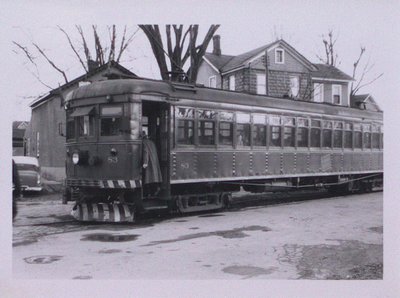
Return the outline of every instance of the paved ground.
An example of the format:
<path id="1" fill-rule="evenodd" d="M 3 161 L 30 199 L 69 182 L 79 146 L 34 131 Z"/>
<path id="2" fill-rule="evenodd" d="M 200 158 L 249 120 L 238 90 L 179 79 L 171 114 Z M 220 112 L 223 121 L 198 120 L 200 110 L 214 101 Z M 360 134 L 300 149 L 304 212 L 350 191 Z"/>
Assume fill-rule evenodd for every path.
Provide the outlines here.
<path id="1" fill-rule="evenodd" d="M 147 280 L 164 279 L 184 280 L 217 279 L 281 279 L 285 280 L 302 279 L 382 279 L 383 261 L 383 194 L 375 193 L 268 206 L 248 207 L 225 212 L 164 219 L 157 219 L 129 225 L 79 224 L 68 215 L 73 205 L 62 205 L 57 194 L 26 198 L 19 202 L 19 212 L 13 226 L 13 274 L 15 278 L 42 279 L 143 279 Z"/>

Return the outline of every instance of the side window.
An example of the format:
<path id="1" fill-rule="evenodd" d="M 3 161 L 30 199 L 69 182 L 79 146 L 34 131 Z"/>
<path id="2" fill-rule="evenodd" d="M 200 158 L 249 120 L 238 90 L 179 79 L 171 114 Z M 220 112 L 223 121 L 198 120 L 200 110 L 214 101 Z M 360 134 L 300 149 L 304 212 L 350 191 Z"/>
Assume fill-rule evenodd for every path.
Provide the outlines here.
<path id="1" fill-rule="evenodd" d="M 295 118 L 289 117 L 285 117 L 283 118 L 284 130 L 284 146 L 287 147 L 294 147 L 295 143 Z"/>
<path id="2" fill-rule="evenodd" d="M 321 121 L 319 120 L 311 120 L 311 126 L 310 145 L 311 147 L 320 148 L 321 146 Z"/>
<path id="3" fill-rule="evenodd" d="M 329 148 L 333 147 L 332 146 L 332 122 L 330 121 L 323 121 L 323 134 L 322 138 L 323 140 L 322 147 Z"/>
<path id="4" fill-rule="evenodd" d="M 269 117 L 270 137 L 270 146 L 281 147 L 281 120 L 279 116 L 271 116 Z"/>
<path id="5" fill-rule="evenodd" d="M 364 124 L 363 127 L 363 139 L 364 145 L 363 143 L 363 148 L 368 149 L 372 148 L 371 147 L 371 125 L 369 124 Z"/>
<path id="6" fill-rule="evenodd" d="M 341 104 L 341 100 L 342 86 L 340 85 L 332 85 L 332 103 L 335 104 L 339 105 Z"/>
<path id="7" fill-rule="evenodd" d="M 362 148 L 362 139 L 361 124 L 354 124 L 354 148 Z"/>
<path id="8" fill-rule="evenodd" d="M 94 121 L 95 119 L 93 115 L 87 115 L 83 116 L 77 117 L 78 129 L 78 135 L 79 137 L 94 136 L 94 125 L 95 127 Z"/>
<path id="9" fill-rule="evenodd" d="M 333 147 L 336 148 L 342 148 L 343 142 L 343 124 L 344 123 L 335 121 L 334 123 L 333 140 Z"/>
<path id="10" fill-rule="evenodd" d="M 233 145 L 233 113 L 229 112 L 219 112 L 219 144 L 224 145 Z"/>
<path id="11" fill-rule="evenodd" d="M 253 145 L 256 146 L 266 146 L 266 119 L 264 115 L 253 115 L 253 126 L 252 130 L 253 130 L 252 136 L 253 140 Z"/>
<path id="12" fill-rule="evenodd" d="M 372 128 L 372 148 L 375 149 L 379 149 L 380 140 L 379 139 L 380 136 L 379 131 L 379 126 L 375 125 L 372 125 L 371 130 Z"/>
<path id="13" fill-rule="evenodd" d="M 66 136 L 67 140 L 76 138 L 75 137 L 75 119 L 73 118 L 67 118 Z"/>
<path id="14" fill-rule="evenodd" d="M 300 147 L 308 147 L 308 132 L 309 120 L 307 119 L 301 119 L 301 118 L 297 120 L 298 129 L 297 127 L 297 146 Z"/>
<path id="15" fill-rule="evenodd" d="M 250 116 L 249 114 L 237 113 L 236 116 L 236 142 L 237 146 L 250 146 Z"/>
<path id="16" fill-rule="evenodd" d="M 344 148 L 351 149 L 352 149 L 353 145 L 353 125 L 350 123 L 345 123 L 344 128 Z"/>
<path id="17" fill-rule="evenodd" d="M 180 107 L 176 107 L 175 109 L 175 113 L 177 120 L 177 144 L 188 145 L 193 145 L 194 143 L 194 109 Z"/>
<path id="18" fill-rule="evenodd" d="M 100 136 L 114 136 L 122 134 L 122 122 L 123 110 L 122 105 L 109 105 L 105 106 L 101 106 L 100 111 Z"/>
<path id="19" fill-rule="evenodd" d="M 217 113 L 215 111 L 207 110 L 197 110 L 198 122 L 198 135 L 199 145 L 215 145 L 215 122 Z"/>

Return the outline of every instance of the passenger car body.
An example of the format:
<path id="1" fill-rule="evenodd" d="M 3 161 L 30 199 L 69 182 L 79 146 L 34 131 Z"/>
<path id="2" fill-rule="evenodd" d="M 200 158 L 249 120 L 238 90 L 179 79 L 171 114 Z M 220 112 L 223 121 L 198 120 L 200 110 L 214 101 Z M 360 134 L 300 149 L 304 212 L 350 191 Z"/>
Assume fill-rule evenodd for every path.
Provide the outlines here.
<path id="1" fill-rule="evenodd" d="M 20 180 L 21 190 L 24 191 L 31 191 L 38 192 L 42 191 L 41 177 L 39 164 L 38 159 L 34 157 L 22 156 L 14 156 L 13 158 L 15 162 L 17 167 Z"/>

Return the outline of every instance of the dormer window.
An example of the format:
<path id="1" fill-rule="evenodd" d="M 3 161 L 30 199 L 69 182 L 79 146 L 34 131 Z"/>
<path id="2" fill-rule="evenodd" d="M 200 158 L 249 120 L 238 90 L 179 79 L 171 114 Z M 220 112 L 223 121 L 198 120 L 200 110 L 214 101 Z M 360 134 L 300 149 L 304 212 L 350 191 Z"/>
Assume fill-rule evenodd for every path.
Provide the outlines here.
<path id="1" fill-rule="evenodd" d="M 275 49 L 275 63 L 280 64 L 284 64 L 284 50 L 282 49 Z"/>
<path id="2" fill-rule="evenodd" d="M 341 103 L 342 86 L 340 85 L 332 85 L 332 103 L 338 105 L 342 104 Z"/>

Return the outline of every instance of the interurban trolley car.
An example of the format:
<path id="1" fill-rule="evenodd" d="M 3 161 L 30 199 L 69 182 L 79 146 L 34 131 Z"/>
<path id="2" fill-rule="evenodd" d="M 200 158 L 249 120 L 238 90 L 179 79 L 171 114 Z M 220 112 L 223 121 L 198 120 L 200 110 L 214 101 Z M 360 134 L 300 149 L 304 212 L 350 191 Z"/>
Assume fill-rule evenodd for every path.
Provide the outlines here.
<path id="1" fill-rule="evenodd" d="M 358 190 L 367 191 L 383 184 L 383 113 L 327 104 L 248 94 L 171 82 L 141 79 L 97 81 L 77 89 L 66 98 L 67 128 L 66 153 L 66 177 L 64 201 L 76 201 L 73 213 L 77 219 L 84 221 L 109 221 L 113 222 L 134 221 L 135 215 L 155 210 L 186 212 L 219 209 L 230 202 L 232 193 L 241 189 L 252 192 L 260 192 L 311 187 L 323 187 L 333 191 L 345 192 Z M 141 136 L 144 130 L 155 144 L 162 181 L 146 185 L 143 176 L 143 141 Z"/>

